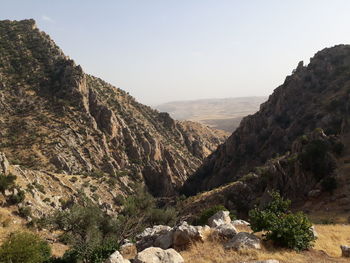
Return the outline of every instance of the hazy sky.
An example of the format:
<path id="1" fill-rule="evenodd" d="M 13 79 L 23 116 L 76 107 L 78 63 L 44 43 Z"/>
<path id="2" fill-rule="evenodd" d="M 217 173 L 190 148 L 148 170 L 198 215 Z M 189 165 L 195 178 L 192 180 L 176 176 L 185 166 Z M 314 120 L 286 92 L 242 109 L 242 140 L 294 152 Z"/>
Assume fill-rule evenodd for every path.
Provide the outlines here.
<path id="1" fill-rule="evenodd" d="M 0 0 L 0 19 L 16 19 L 35 18 L 39 28 L 47 32 L 63 50 L 89 73 L 99 77 L 129 92 L 141 102 L 152 105 L 168 101 L 220 97 L 234 97 L 270 94 L 296 66 L 300 60 L 308 61 L 311 56 L 320 49 L 342 43 L 350 43 L 350 0 L 243 0 L 239 1 L 231 0 L 102 0 L 59 0 L 55 1 L 43 0 Z"/>

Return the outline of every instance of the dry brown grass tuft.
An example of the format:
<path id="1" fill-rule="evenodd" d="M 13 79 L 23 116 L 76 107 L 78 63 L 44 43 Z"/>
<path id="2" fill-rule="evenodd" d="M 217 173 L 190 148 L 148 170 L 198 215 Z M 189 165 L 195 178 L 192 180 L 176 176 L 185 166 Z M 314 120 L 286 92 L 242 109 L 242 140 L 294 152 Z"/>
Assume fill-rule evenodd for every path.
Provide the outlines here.
<path id="1" fill-rule="evenodd" d="M 319 235 L 319 238 L 316 243 L 314 249 L 298 253 L 294 251 L 274 247 L 268 243 L 265 243 L 263 250 L 251 250 L 238 252 L 231 250 L 228 251 L 223 249 L 222 241 L 209 239 L 203 243 L 194 243 L 188 250 L 180 252 L 186 262 L 195 263 L 236 263 L 244 261 L 255 260 L 277 259 L 282 263 L 327 263 L 332 262 L 337 263 L 348 262 L 350 261 L 340 257 L 340 244 L 350 244 L 350 225 L 317 225 L 316 229 Z"/>
<path id="2" fill-rule="evenodd" d="M 325 251 L 328 255 L 337 257 L 341 256 L 341 251 L 339 247 L 341 244 L 346 245 L 350 245 L 350 225 L 339 225 L 316 225 L 315 228 L 318 234 L 318 238 L 314 248 L 318 250 Z"/>

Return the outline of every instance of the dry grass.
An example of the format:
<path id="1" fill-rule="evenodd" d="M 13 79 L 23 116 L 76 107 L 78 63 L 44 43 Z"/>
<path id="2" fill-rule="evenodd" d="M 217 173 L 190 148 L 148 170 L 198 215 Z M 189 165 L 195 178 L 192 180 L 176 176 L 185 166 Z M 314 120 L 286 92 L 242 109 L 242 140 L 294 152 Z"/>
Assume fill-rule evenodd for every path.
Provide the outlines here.
<path id="1" fill-rule="evenodd" d="M 317 250 L 321 250 L 325 251 L 328 255 L 332 256 L 337 257 L 341 256 L 341 252 L 339 246 L 339 245 L 344 244 L 350 245 L 350 225 L 316 225 L 315 228 L 318 234 L 318 238 L 314 248 Z"/>
<path id="2" fill-rule="evenodd" d="M 261 250 L 250 250 L 238 252 L 224 250 L 221 242 L 217 240 L 207 240 L 206 242 L 193 244 L 188 250 L 181 252 L 186 262 L 197 263 L 233 263 L 252 260 L 257 260 L 276 259 L 283 263 L 299 263 L 312 262 L 323 263 L 334 262 L 341 263 L 350 261 L 340 257 L 341 254 L 339 245 L 344 244 L 350 244 L 350 225 L 317 225 L 316 229 L 319 235 L 319 238 L 316 243 L 314 249 L 299 253 L 286 249 L 274 248 L 270 243 L 264 243 L 264 248 Z"/>

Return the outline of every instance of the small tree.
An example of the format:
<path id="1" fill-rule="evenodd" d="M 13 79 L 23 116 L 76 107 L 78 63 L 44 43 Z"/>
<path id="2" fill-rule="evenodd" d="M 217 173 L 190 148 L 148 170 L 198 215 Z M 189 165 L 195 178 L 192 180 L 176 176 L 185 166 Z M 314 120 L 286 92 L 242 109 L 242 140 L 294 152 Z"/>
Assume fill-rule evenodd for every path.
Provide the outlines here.
<path id="1" fill-rule="evenodd" d="M 290 204 L 291 204 L 290 200 L 284 200 L 278 192 L 271 192 L 272 201 L 267 204 L 264 209 L 255 208 L 249 212 L 251 227 L 254 232 L 266 231 L 265 236 L 267 240 L 271 240 L 278 245 L 296 250 L 304 250 L 312 247 L 315 239 L 316 239 L 311 228 L 312 225 L 308 218 L 301 212 L 294 214 L 289 211 Z"/>
<path id="2" fill-rule="evenodd" d="M 42 263 L 50 258 L 51 254 L 51 249 L 46 241 L 43 240 L 38 236 L 34 234 L 26 232 L 19 232 L 11 235 L 9 237 L 2 245 L 0 248 L 0 262 L 9 263 Z"/>

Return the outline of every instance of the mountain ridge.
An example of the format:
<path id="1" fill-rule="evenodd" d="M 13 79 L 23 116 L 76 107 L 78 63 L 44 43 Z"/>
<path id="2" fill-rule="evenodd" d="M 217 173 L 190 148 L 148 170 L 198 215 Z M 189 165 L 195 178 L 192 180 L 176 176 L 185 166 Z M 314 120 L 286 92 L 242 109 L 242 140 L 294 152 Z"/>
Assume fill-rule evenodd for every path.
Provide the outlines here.
<path id="1" fill-rule="evenodd" d="M 215 149 L 218 144 L 224 140 L 225 135 L 203 126 L 193 125 L 173 120 L 167 113 L 161 113 L 137 102 L 124 91 L 109 84 L 100 79 L 84 73 L 81 67 L 68 57 L 63 52 L 46 33 L 39 31 L 34 20 L 12 21 L 6 20 L 0 22 L 0 83 L 0 108 L 3 113 L 0 122 L 0 151 L 4 152 L 11 163 L 20 164 L 32 169 L 78 174 L 108 174 L 116 177 L 120 172 L 128 174 L 131 181 L 144 181 L 154 195 L 173 195 L 187 177 L 200 163 L 205 156 Z"/>
<path id="2" fill-rule="evenodd" d="M 294 200 L 312 200 L 312 190 L 316 190 L 318 196 L 320 195 L 326 203 L 332 202 L 322 187 L 328 179 L 338 181 L 339 188 L 334 195 L 334 200 L 341 199 L 347 188 L 349 179 L 347 175 L 347 165 L 349 141 L 347 139 L 349 132 L 349 95 L 350 81 L 349 77 L 350 69 L 350 45 L 338 45 L 320 51 L 312 58 L 307 66 L 300 62 L 292 75 L 288 76 L 282 85 L 275 89 L 274 93 L 270 95 L 268 101 L 262 104 L 258 112 L 243 119 L 240 125 L 224 144 L 220 145 L 217 150 L 207 157 L 200 168 L 186 182 L 183 189 L 185 193 L 191 195 L 220 187 L 233 182 L 241 184 L 241 191 L 234 187 L 231 193 L 246 191 L 247 196 L 251 194 L 251 201 L 245 205 L 247 210 L 272 187 Z M 329 145 L 328 141 L 337 141 L 345 150 L 339 157 L 330 152 L 330 148 L 322 145 Z M 263 177 L 260 167 L 268 170 L 267 184 L 262 181 Z M 324 172 L 312 171 L 310 164 L 314 167 L 324 167 Z M 316 155 L 311 160 L 305 161 L 306 156 L 311 153 Z M 318 129 L 327 137 L 316 137 Z M 307 139 L 308 143 L 301 144 L 302 138 L 319 138 L 317 139 Z M 272 161 L 280 156 L 284 156 L 279 162 Z M 319 162 L 317 154 L 325 158 Z M 234 201 L 240 202 L 238 197 L 233 197 Z M 250 178 L 245 182 L 240 182 L 244 178 Z M 296 151 L 295 145 L 301 145 Z M 302 187 L 294 189 L 298 184 Z"/>

